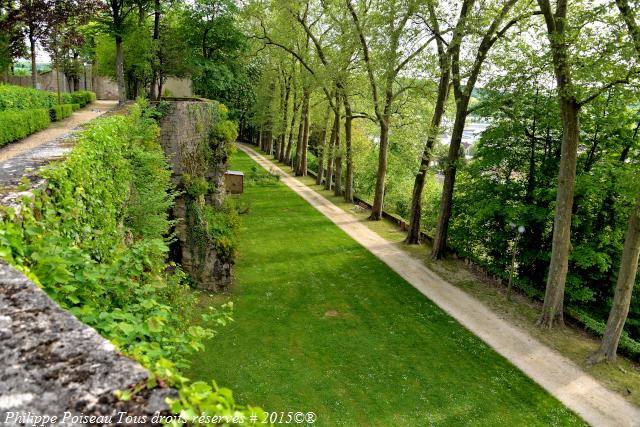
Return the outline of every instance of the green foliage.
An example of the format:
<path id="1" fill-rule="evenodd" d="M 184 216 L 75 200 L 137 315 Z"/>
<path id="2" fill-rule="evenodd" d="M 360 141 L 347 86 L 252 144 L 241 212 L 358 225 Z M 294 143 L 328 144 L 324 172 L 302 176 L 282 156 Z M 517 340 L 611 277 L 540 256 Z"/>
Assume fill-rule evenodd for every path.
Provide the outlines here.
<path id="1" fill-rule="evenodd" d="M 59 121 L 64 119 L 72 115 L 73 111 L 73 104 L 60 104 L 52 106 L 49 110 L 51 121 Z"/>
<path id="2" fill-rule="evenodd" d="M 214 137 L 229 144 L 230 144 L 236 140 L 238 136 L 238 127 L 237 122 L 229 120 L 220 120 L 216 125 L 214 129 Z"/>
<path id="3" fill-rule="evenodd" d="M 603 336 L 606 326 L 605 322 L 593 319 L 588 313 L 583 310 L 577 309 L 570 309 L 569 311 L 571 315 L 581 323 L 586 330 L 597 336 Z M 627 332 L 623 330 L 618 347 L 618 351 L 634 360 L 640 359 L 640 342 L 630 338 Z"/>
<path id="4" fill-rule="evenodd" d="M 37 109 L 45 108 L 48 109 L 57 104 L 57 95 L 53 93 L 30 88 L 17 86 L 0 84 L 0 111 L 12 109 L 20 110 Z"/>
<path id="5" fill-rule="evenodd" d="M 248 174 L 245 176 L 247 185 L 258 185 L 263 186 L 276 185 L 280 180 L 280 176 L 276 173 L 270 173 L 262 168 L 258 166 L 252 166 Z"/>
<path id="6" fill-rule="evenodd" d="M 189 225 L 190 241 L 194 242 L 201 256 L 205 256 L 206 249 L 212 247 L 223 260 L 234 260 L 237 254 L 237 231 L 239 227 L 239 216 L 236 208 L 232 200 L 226 200 L 221 208 L 216 208 L 203 202 L 203 198 L 187 198 L 187 221 Z"/>
<path id="7" fill-rule="evenodd" d="M 23 138 L 35 132 L 48 127 L 50 123 L 50 118 L 48 109 L 41 109 L 19 110 L 10 110 L 0 111 L 0 142 L 0 146 Z"/>
<path id="8" fill-rule="evenodd" d="M 62 94 L 63 104 L 58 105 L 58 94 L 24 87 L 0 84 L 0 124 L 0 146 L 23 138 L 37 131 L 47 128 L 51 121 L 59 121 L 71 115 L 75 111 L 95 99 L 95 93 L 87 91 Z"/>
<path id="9" fill-rule="evenodd" d="M 53 107 L 58 104 L 58 96 L 56 93 L 43 91 L 25 87 L 10 85 L 0 84 L 0 111 L 7 110 L 23 110 L 44 108 L 48 109 Z M 62 104 L 78 104 L 82 107 L 96 100 L 96 96 L 94 92 L 86 91 L 79 91 L 70 93 L 61 93 Z"/>
<path id="10" fill-rule="evenodd" d="M 78 104 L 80 107 L 84 107 L 86 105 L 96 101 L 96 93 L 89 91 L 76 91 L 78 92 L 66 93 L 62 94 L 64 103 Z"/>
<path id="11" fill-rule="evenodd" d="M 26 198 L 19 213 L 6 208 L 0 227 L 0 255 L 40 286 L 57 302 L 111 341 L 124 353 L 136 359 L 155 374 L 147 386 L 153 387 L 159 378 L 180 389 L 181 399 L 174 407 L 193 408 L 213 414 L 227 410 L 242 411 L 227 389 L 213 389 L 206 395 L 179 373 L 188 365 L 188 355 L 203 348 L 203 340 L 214 336 L 213 327 L 229 323 L 231 306 L 207 310 L 200 322 L 194 323 L 188 315 L 197 300 L 186 283 L 186 276 L 177 265 L 167 262 L 171 223 L 167 215 L 174 198 L 168 165 L 157 140 L 159 129 L 143 105 L 133 105 L 129 116 L 115 116 L 94 121 L 80 134 L 78 143 L 64 162 L 45 168 L 40 175 L 48 181 L 46 190 L 36 192 L 33 198 Z M 220 407 L 206 402 L 217 402 Z"/>
<path id="12" fill-rule="evenodd" d="M 232 199 L 227 199 L 219 210 L 211 206 L 205 207 L 205 215 L 208 227 L 208 235 L 210 240 L 213 244 L 216 252 L 226 259 L 230 260 L 236 257 L 238 244 L 237 239 L 237 234 L 240 224 L 240 219 L 235 205 Z"/>
<path id="13" fill-rule="evenodd" d="M 183 183 L 186 193 L 194 199 L 205 195 L 210 192 L 210 187 L 209 183 L 205 178 L 201 177 L 193 177 L 188 174 L 183 174 Z"/>
<path id="14" fill-rule="evenodd" d="M 233 117 L 239 117 L 248 112 L 253 103 L 253 85 L 258 61 L 250 55 L 246 55 L 248 48 L 247 36 L 243 32 L 238 21 L 238 6 L 235 1 L 227 0 L 219 1 L 203 0 L 187 5 L 179 14 L 174 39 L 182 40 L 182 48 L 190 65 L 194 92 L 207 98 L 220 100 L 231 108 Z"/>
<path id="15" fill-rule="evenodd" d="M 472 259 L 493 274 L 507 280 L 515 234 L 509 223 L 525 226 L 526 231 L 518 243 L 516 285 L 529 296 L 541 299 L 544 293 L 550 254 L 562 131 L 556 99 L 554 93 L 527 87 L 527 83 L 519 82 L 517 87 L 510 86 L 508 90 L 485 91 L 483 95 L 484 113 L 492 118 L 492 123 L 475 146 L 475 156 L 468 166 L 462 168 L 458 176 L 452 224 L 449 234 L 451 245 L 461 254 Z M 604 323 L 608 315 L 620 261 L 627 218 L 637 192 L 631 172 L 637 169 L 638 154 L 630 150 L 623 159 L 624 145 L 635 146 L 640 140 L 633 132 L 637 119 L 636 111 L 627 107 L 637 102 L 637 95 L 623 91 L 614 91 L 594 100 L 582 113 L 581 139 L 585 148 L 579 155 L 572 222 L 571 249 L 566 286 L 566 306 L 587 314 L 596 322 Z M 634 296 L 625 328 L 631 339 L 640 339 L 640 309 Z M 596 328 L 589 328 L 595 333 L 602 333 Z"/>

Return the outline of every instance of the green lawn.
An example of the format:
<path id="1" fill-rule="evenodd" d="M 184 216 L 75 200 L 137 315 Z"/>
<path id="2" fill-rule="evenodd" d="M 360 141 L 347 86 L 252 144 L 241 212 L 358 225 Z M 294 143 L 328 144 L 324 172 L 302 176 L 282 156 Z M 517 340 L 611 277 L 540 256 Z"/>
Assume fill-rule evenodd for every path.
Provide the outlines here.
<path id="1" fill-rule="evenodd" d="M 221 385 L 233 389 L 238 401 L 260 406 L 269 411 L 312 411 L 317 413 L 317 426 L 425 426 L 429 425 L 482 426 L 584 425 L 578 417 L 446 314 L 284 185 L 256 185 L 245 179 L 245 192 L 240 198 L 251 207 L 243 217 L 233 299 L 235 307 L 234 323 L 224 328 L 193 361 L 190 377 L 203 380 L 215 379 Z M 231 169 L 249 172 L 255 163 L 241 151 L 232 157 Z"/>

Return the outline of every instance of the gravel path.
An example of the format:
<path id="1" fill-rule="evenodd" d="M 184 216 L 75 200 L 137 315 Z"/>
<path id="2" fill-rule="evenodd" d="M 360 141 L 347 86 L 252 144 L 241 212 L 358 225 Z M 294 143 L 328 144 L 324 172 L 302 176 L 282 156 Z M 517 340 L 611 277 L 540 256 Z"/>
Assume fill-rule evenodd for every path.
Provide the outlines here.
<path id="1" fill-rule="evenodd" d="M 568 359 L 539 342 L 524 331 L 500 318 L 480 302 L 444 280 L 431 271 L 421 262 L 403 252 L 392 243 L 381 237 L 359 222 L 357 218 L 341 209 L 319 194 L 279 168 L 275 164 L 244 144 L 237 146 L 267 170 L 276 170 L 282 177 L 282 182 L 307 201 L 355 240 L 384 262 L 428 298 L 498 352 L 590 424 L 599 427 L 610 426 L 615 427 L 640 426 L 640 409 L 606 388 Z"/>
<path id="2" fill-rule="evenodd" d="M 94 119 L 111 110 L 117 105 L 117 101 L 96 101 L 61 121 L 53 123 L 49 128 L 33 134 L 19 141 L 0 148 L 0 186 L 16 186 L 24 174 L 28 175 L 30 170 L 38 168 L 47 163 L 60 158 L 73 147 L 73 133 L 78 130 L 79 126 Z"/>

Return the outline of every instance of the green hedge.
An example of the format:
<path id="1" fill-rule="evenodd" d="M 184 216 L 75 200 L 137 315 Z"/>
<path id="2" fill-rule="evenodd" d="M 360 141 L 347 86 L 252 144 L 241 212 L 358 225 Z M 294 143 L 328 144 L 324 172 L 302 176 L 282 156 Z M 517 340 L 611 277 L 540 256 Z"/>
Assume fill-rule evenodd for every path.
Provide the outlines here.
<path id="1" fill-rule="evenodd" d="M 72 109 L 74 112 L 79 110 L 81 108 L 80 104 L 74 103 L 72 105 L 71 103 Z"/>
<path id="2" fill-rule="evenodd" d="M 51 108 L 58 104 L 58 95 L 55 93 L 19 86 L 0 84 L 0 111 L 9 110 L 23 110 L 39 108 Z M 95 93 L 88 91 L 80 91 L 71 93 L 61 93 L 61 104 L 79 104 L 81 108 L 97 99 Z"/>
<path id="3" fill-rule="evenodd" d="M 0 111 L 9 110 L 22 110 L 46 108 L 50 108 L 57 104 L 57 96 L 53 93 L 30 88 L 10 85 L 0 85 Z"/>
<path id="4" fill-rule="evenodd" d="M 73 111 L 73 104 L 60 104 L 53 106 L 50 110 L 50 117 L 51 121 L 59 121 L 72 115 Z"/>
<path id="5" fill-rule="evenodd" d="M 79 92 L 67 93 L 62 94 L 62 103 L 67 104 L 79 104 L 81 108 L 86 105 L 95 101 L 96 97 L 95 93 L 88 91 L 77 91 Z"/>
<path id="6" fill-rule="evenodd" d="M 25 137 L 39 130 L 47 128 L 50 123 L 50 115 L 48 109 L 32 109 L 30 110 L 18 110 L 0 111 L 0 146 L 7 144 Z"/>

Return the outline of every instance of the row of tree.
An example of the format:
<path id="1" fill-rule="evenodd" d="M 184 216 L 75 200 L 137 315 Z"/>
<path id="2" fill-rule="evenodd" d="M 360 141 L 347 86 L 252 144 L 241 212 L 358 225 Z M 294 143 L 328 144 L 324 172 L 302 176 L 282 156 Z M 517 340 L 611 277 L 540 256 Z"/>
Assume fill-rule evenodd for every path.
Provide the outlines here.
<path id="1" fill-rule="evenodd" d="M 523 220 L 523 210 L 539 207 L 521 244 L 540 251 L 535 262 L 546 264 L 527 277 L 546 282 L 539 325 L 550 328 L 563 324 L 567 277 L 574 279 L 570 271 L 588 264 L 582 277 L 596 269 L 608 275 L 607 282 L 577 286 L 570 282 L 571 299 L 582 291 L 584 300 L 603 302 L 611 309 L 601 349 L 593 360 L 613 359 L 630 307 L 638 260 L 638 204 L 633 202 L 640 192 L 637 184 L 639 140 L 638 121 L 640 57 L 636 7 L 625 0 L 595 5 L 585 1 L 438 1 L 434 0 L 380 1 L 332 0 L 316 1 L 273 0 L 252 2 L 243 10 L 252 41 L 264 60 L 262 78 L 256 85 L 257 99 L 252 120 L 256 138 L 264 150 L 293 165 L 298 175 L 305 175 L 311 158 L 319 182 L 351 202 L 354 196 L 354 126 L 369 132 L 377 151 L 371 220 L 380 220 L 387 188 L 389 152 L 415 149 L 415 142 L 403 140 L 403 126 L 422 126 L 420 154 L 413 166 L 415 175 L 407 217 L 411 221 L 406 243 L 416 244 L 420 239 L 425 183 L 433 166 L 444 122 L 451 139 L 446 156 L 436 163 L 443 176 L 431 257 L 442 258 L 449 243 L 470 243 L 454 230 L 466 230 L 463 217 L 480 217 L 468 208 L 482 209 L 482 201 L 499 187 L 518 191 L 501 199 L 506 203 L 493 209 L 492 220 L 497 226 L 483 229 L 509 235 L 506 224 Z M 608 245 L 576 252 L 575 228 L 594 212 L 580 212 L 588 204 L 574 200 L 578 166 L 597 183 L 598 192 L 612 192 L 600 205 L 592 202 L 591 209 L 619 213 L 609 222 L 601 215 L 590 223 L 589 233 L 578 236 L 587 240 L 612 228 Z M 500 159 L 484 170 L 475 159 L 466 169 L 463 138 L 469 116 L 485 117 L 492 124 L 480 147 L 480 158 Z M 474 235 L 476 256 L 503 267 L 499 253 L 515 249 L 511 243 L 491 249 L 492 235 Z M 487 191 L 475 191 L 476 201 L 464 211 L 459 210 L 473 185 L 482 181 Z M 461 194 L 456 183 L 459 170 L 475 169 L 476 182 L 467 174 Z M 619 178 L 618 185 L 602 186 L 605 169 Z M 415 110 L 417 98 L 428 99 L 428 106 Z M 614 296 L 609 282 L 619 265 Z M 522 209 L 511 209 L 510 204 L 523 200 Z M 516 167 L 521 155 L 529 169 Z M 582 129 L 580 121 L 585 119 L 589 129 Z M 451 223 L 456 237 L 450 242 Z M 617 152 L 617 162 L 607 161 Z"/>
<path id="2" fill-rule="evenodd" d="M 199 0 L 192 2 L 170 2 L 166 0 L 1 0 L 0 5 L 0 65 L 3 72 L 10 72 L 12 63 L 20 57 L 31 56 L 32 86 L 37 86 L 37 51 L 42 48 L 51 57 L 54 67 L 59 68 L 70 78 L 72 88 L 77 89 L 84 63 L 93 63 L 96 73 L 112 77 L 117 83 L 120 102 L 142 95 L 155 99 L 163 94 L 163 85 L 169 76 L 193 78 L 195 91 L 201 95 L 219 99 L 240 110 L 246 110 L 251 103 L 251 87 L 256 61 L 244 58 L 246 39 L 237 22 L 237 6 L 233 0 Z"/>

